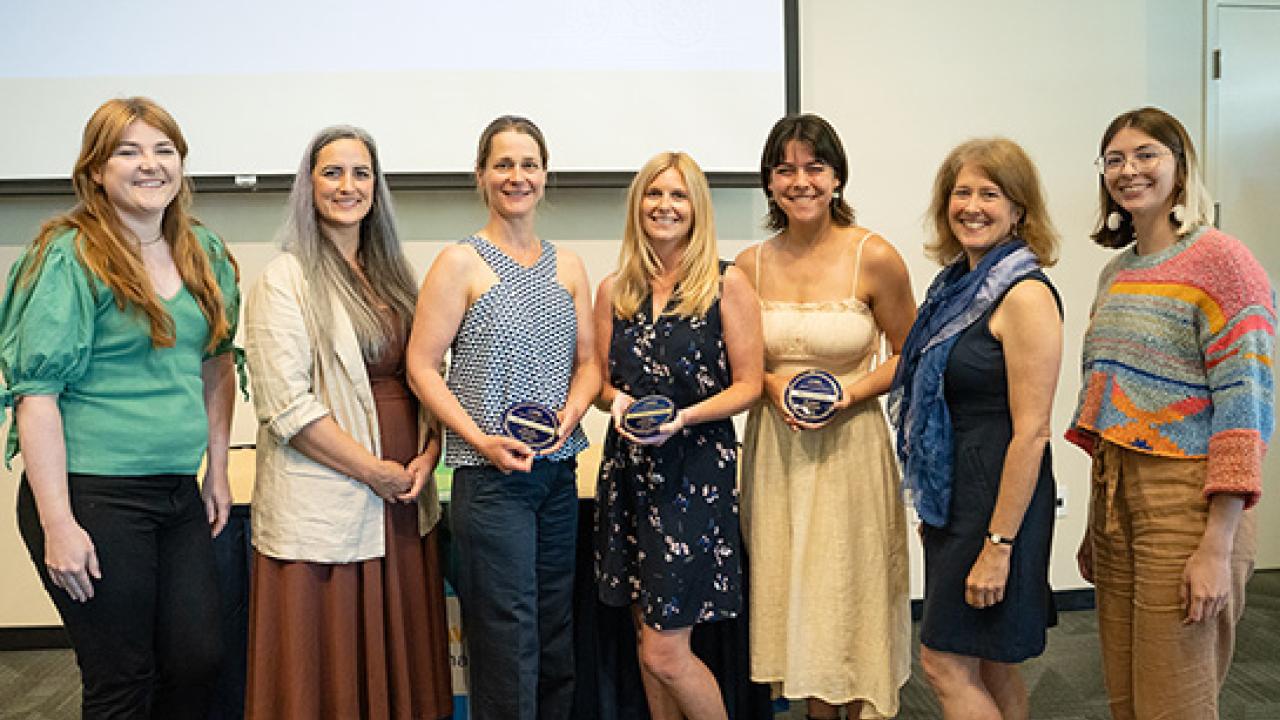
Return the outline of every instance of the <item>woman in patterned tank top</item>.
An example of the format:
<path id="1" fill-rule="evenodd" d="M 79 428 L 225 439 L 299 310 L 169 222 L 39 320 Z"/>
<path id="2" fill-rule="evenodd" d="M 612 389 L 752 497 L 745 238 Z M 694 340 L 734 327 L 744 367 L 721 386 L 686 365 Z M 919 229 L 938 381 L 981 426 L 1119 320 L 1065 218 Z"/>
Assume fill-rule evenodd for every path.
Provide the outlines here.
<path id="1" fill-rule="evenodd" d="M 544 192 L 548 154 L 542 132 L 526 118 L 503 115 L 481 133 L 476 164 L 477 186 L 489 209 L 489 222 L 472 236 L 440 252 L 422 286 L 406 361 L 412 387 L 446 428 L 446 463 L 454 469 L 450 516 L 459 556 L 457 587 L 469 648 L 471 717 L 476 718 L 568 718 L 574 692 L 571 615 L 577 505 L 574 458 L 588 443 L 577 424 L 601 386 L 593 344 L 588 280 L 580 258 L 538 238 L 534 228 L 536 207 Z M 556 410 L 560 421 L 557 442 L 540 453 L 501 432 L 501 415 L 513 403 L 533 401 Z M 447 379 L 440 371 L 447 350 L 450 356 Z"/>

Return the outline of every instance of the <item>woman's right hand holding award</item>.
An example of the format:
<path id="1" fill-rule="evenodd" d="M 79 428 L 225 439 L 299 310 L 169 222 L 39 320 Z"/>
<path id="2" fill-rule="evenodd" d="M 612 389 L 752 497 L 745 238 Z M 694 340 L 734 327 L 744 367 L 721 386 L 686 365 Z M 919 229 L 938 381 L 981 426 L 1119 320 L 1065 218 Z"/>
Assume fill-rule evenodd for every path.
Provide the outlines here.
<path id="1" fill-rule="evenodd" d="M 613 426 L 616 431 L 624 437 L 627 437 L 623 423 L 623 418 L 626 411 L 634 401 L 634 398 L 619 389 L 615 394 L 610 404 L 610 414 Z"/>
<path id="2" fill-rule="evenodd" d="M 514 471 L 519 472 L 530 472 L 535 455 L 534 451 L 527 445 L 519 440 L 506 435 L 484 435 L 478 442 L 473 444 L 477 452 L 484 456 L 495 468 L 505 474 L 509 474 Z"/>

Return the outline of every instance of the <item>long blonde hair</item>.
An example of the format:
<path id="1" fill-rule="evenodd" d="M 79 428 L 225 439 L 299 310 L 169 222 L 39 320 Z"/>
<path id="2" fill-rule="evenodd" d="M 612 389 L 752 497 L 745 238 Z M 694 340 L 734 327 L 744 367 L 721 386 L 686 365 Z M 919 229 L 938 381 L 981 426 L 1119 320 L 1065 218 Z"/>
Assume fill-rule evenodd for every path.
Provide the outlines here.
<path id="1" fill-rule="evenodd" d="M 47 221 L 32 244 L 29 258 L 18 281 L 28 284 L 35 279 L 51 241 L 68 230 L 76 230 L 75 249 L 79 262 L 112 292 L 118 309 L 136 308 L 148 321 L 153 348 L 172 347 L 176 341 L 173 320 L 154 290 L 138 250 L 128 240 L 136 240 L 110 202 L 101 184 L 93 179 L 113 154 L 127 128 L 136 121 L 154 127 L 172 141 L 184 163 L 189 148 L 173 117 L 152 100 L 139 97 L 107 100 L 94 112 L 84 127 L 82 146 L 71 177 L 78 203 L 71 211 Z M 210 330 L 206 350 L 213 351 L 230 331 L 223 298 L 208 257 L 192 227 L 199 223 L 190 213 L 192 194 L 189 181 L 184 174 L 177 194 L 166 209 L 162 221 L 162 234 L 183 282 L 201 309 Z M 227 252 L 227 257 L 235 268 L 234 258 Z"/>
<path id="2" fill-rule="evenodd" d="M 719 258 L 717 249 L 714 216 L 709 185 L 703 171 L 686 152 L 663 152 L 650 159 L 635 176 L 628 190 L 627 217 L 612 302 L 614 315 L 625 320 L 633 318 L 651 291 L 651 281 L 666 270 L 642 228 L 642 203 L 646 190 L 661 173 L 673 168 L 679 172 L 688 188 L 693 214 L 689 239 L 679 262 L 675 314 L 684 317 L 702 316 L 709 310 L 719 291 Z"/>

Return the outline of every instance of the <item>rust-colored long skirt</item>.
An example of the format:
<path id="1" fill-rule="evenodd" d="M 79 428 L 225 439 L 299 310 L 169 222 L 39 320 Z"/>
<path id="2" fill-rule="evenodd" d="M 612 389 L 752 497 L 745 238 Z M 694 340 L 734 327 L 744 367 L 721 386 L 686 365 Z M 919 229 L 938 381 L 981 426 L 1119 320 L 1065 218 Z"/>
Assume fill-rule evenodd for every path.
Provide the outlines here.
<path id="1" fill-rule="evenodd" d="M 452 702 L 445 603 L 436 529 L 420 538 L 417 504 L 388 504 L 386 511 L 386 556 L 346 565 L 283 561 L 255 553 L 250 613 L 249 672 L 246 705 L 246 718 L 264 720 L 344 718 L 437 720 L 452 715 Z M 416 452 L 417 402 L 404 384 L 402 345 L 393 343 L 402 350 L 369 367 L 382 435 L 383 457 L 407 464 Z"/>

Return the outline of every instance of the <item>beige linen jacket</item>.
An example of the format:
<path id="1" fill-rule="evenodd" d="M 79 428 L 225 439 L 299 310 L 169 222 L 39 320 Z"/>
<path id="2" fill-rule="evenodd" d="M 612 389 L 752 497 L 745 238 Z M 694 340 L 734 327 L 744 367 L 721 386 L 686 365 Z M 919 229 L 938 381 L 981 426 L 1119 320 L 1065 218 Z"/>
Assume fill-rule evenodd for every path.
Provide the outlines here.
<path id="1" fill-rule="evenodd" d="M 367 485 L 306 457 L 289 444 L 290 439 L 309 424 L 330 414 L 340 427 L 376 456 L 380 456 L 380 437 L 375 403 L 364 360 L 350 319 L 339 301 L 334 303 L 331 328 L 334 350 L 324 354 L 314 347 L 315 334 L 302 308 L 308 296 L 306 279 L 297 257 L 286 251 L 272 260 L 247 296 L 244 323 L 244 342 L 258 422 L 256 479 L 252 507 L 253 544 L 259 552 L 276 559 L 331 563 L 345 563 L 385 556 L 384 503 Z M 419 529 L 424 535 L 438 521 L 441 511 L 433 475 L 422 490 L 419 501 Z"/>

